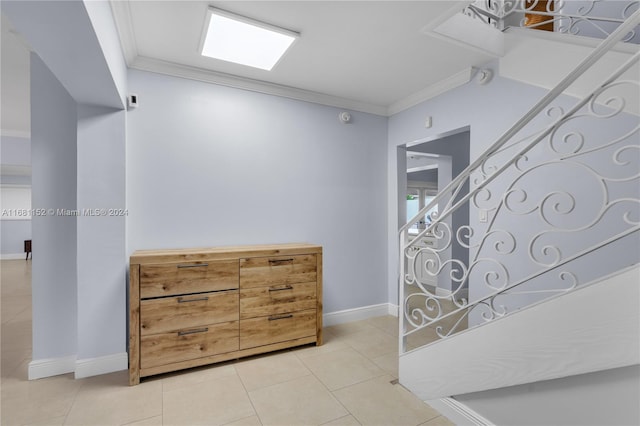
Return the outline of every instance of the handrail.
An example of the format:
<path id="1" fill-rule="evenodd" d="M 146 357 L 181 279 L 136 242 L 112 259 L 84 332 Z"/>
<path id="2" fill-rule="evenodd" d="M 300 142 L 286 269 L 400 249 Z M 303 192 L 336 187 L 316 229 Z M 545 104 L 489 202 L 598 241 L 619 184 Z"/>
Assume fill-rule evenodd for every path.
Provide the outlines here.
<path id="1" fill-rule="evenodd" d="M 489 157 L 499 149 L 521 130 L 546 107 L 569 87 L 585 72 L 601 58 L 630 31 L 640 23 L 640 8 L 597 46 L 575 69 L 565 76 L 561 82 L 538 101 L 535 105 L 480 156 L 468 166 L 441 191 L 422 209 L 403 226 L 399 230 L 400 235 L 425 216 L 428 211 L 439 203 L 447 195 L 460 185 Z"/>
<path id="2" fill-rule="evenodd" d="M 618 116 L 625 108 L 625 96 L 614 91 L 627 84 L 637 89 L 640 84 L 635 78 L 625 79 L 622 75 L 640 61 L 640 50 L 635 53 L 590 92 L 568 106 L 549 106 L 557 97 L 640 22 L 639 9 L 604 40 L 535 105 L 399 230 L 400 277 L 399 298 L 401 317 L 399 339 L 401 353 L 431 341 L 434 330 L 439 338 L 446 338 L 467 328 L 497 319 L 540 299 L 545 300 L 575 290 L 585 278 L 595 273 L 574 269 L 588 256 L 607 246 L 616 250 L 640 232 L 640 220 L 636 217 L 640 200 L 636 194 L 619 193 L 620 189 L 610 185 L 630 185 L 640 179 L 636 160 L 627 157 L 640 148 L 633 137 L 640 131 L 640 123 L 625 115 Z M 574 126 L 588 118 L 587 124 L 598 125 L 592 120 L 609 119 L 620 120 L 602 128 L 616 133 L 591 137 Z M 464 210 L 467 203 L 485 211 L 486 223 L 456 223 L 455 212 Z M 440 212 L 429 225 L 412 235 L 406 231 L 436 205 L 440 206 Z M 526 126 L 545 110 L 553 120 L 536 131 L 527 131 Z M 548 188 L 534 185 L 540 179 L 546 183 L 561 177 L 567 169 L 572 177 Z M 590 204 L 594 187 L 601 205 L 583 209 L 585 193 Z M 422 239 L 429 232 L 436 242 L 419 248 Z M 432 331 L 425 334 L 418 332 L 428 326 Z M 608 167 L 622 166 L 613 173 Z M 631 261 L 623 255 L 620 262 Z M 604 98 L 613 90 L 614 96 Z M 523 128 L 528 135 L 522 138 Z"/>
<path id="3" fill-rule="evenodd" d="M 515 8 L 503 15 L 497 15 L 487 10 L 470 3 L 467 7 L 468 8 L 478 15 L 482 15 L 487 18 L 493 19 L 498 21 L 515 12 L 526 12 L 527 14 L 554 17 L 581 19 L 587 19 L 597 21 L 616 23 L 623 23 L 625 19 L 589 15 L 587 16 L 581 15 L 547 12 L 530 9 L 516 10 Z M 503 30 L 504 32 L 508 27 Z"/>
<path id="4" fill-rule="evenodd" d="M 521 285 L 526 282 L 539 277 L 549 272 L 564 266 L 577 259 L 583 256 L 615 242 L 622 238 L 640 230 L 640 225 L 627 230 L 596 245 L 580 252 L 562 261 L 546 270 L 536 272 L 522 279 L 496 291 L 489 293 L 474 301 L 466 303 L 459 307 L 466 309 L 470 309 L 477 305 L 481 304 L 496 297 L 498 295 Z M 443 320 L 452 317 L 460 311 L 453 311 L 439 317 L 438 320 L 442 321 Z M 405 333 L 405 337 L 416 332 L 421 328 L 416 328 Z M 450 333 L 454 330 L 452 329 Z"/>
<path id="5" fill-rule="evenodd" d="M 496 169 L 492 175 L 487 177 L 480 185 L 459 200 L 453 205 L 449 204 L 445 211 L 440 213 L 432 225 L 419 233 L 415 238 L 420 238 L 425 234 L 436 224 L 441 222 L 442 218 L 447 216 L 467 201 L 496 178 L 504 171 L 513 164 L 515 160 L 527 152 L 552 132 L 554 128 L 555 123 L 549 126 L 516 154 L 512 156 L 512 161 L 507 161 L 498 169 Z M 589 102 L 596 95 L 598 90 L 610 84 L 616 80 L 632 67 L 632 66 L 640 61 L 640 52 L 638 52 L 617 69 L 608 79 L 593 90 L 591 95 L 587 96 L 559 118 L 557 122 L 561 121 L 572 115 Z M 458 186 L 455 193 L 451 196 L 451 200 L 455 199 L 462 186 Z"/>

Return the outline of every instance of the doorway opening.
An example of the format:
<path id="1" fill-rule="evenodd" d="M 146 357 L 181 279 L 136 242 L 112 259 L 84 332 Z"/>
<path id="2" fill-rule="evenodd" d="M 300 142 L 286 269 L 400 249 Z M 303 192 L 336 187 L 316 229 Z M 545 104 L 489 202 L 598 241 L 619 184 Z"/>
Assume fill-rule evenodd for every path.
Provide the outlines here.
<path id="1" fill-rule="evenodd" d="M 399 227 L 403 226 L 423 208 L 429 204 L 437 194 L 447 187 L 455 177 L 468 167 L 470 159 L 470 127 L 466 127 L 425 139 L 412 142 L 398 148 L 398 207 Z M 451 265 L 442 265 L 436 276 L 425 272 L 422 267 L 427 262 L 431 253 L 437 251 L 441 259 L 456 259 L 468 265 L 469 249 L 460 243 L 455 236 L 455 231 L 461 227 L 469 225 L 469 207 L 465 204 L 449 217 L 443 219 L 443 224 L 452 231 L 451 238 L 441 238 L 430 233 L 424 234 L 416 244 L 418 248 L 426 248 L 417 262 L 421 267 L 411 272 L 417 274 L 416 278 L 436 294 L 447 295 L 453 290 L 456 284 L 451 280 Z M 409 231 L 410 239 L 429 227 L 449 200 L 450 196 L 446 196 L 427 211 Z M 468 193 L 469 189 L 467 183 L 456 199 Z M 467 289 L 463 288 L 461 292 L 467 294 Z"/>

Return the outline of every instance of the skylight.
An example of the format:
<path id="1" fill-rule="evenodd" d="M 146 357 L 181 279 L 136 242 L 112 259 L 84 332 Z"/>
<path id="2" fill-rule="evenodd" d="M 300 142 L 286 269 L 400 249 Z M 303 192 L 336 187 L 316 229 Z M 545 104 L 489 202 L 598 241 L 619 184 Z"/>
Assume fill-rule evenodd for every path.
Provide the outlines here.
<path id="1" fill-rule="evenodd" d="M 202 44 L 202 55 L 226 61 L 270 71 L 300 34 L 214 8 L 208 8 L 208 22 L 205 29 L 204 40 Z"/>

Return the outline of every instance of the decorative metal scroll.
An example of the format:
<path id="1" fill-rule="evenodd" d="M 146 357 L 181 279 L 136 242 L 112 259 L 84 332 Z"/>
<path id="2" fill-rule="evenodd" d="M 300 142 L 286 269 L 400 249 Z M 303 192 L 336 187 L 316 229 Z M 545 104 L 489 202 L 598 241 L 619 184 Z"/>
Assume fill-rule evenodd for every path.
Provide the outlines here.
<path id="1" fill-rule="evenodd" d="M 500 30 L 504 30 L 512 26 L 517 26 L 535 29 L 543 29 L 566 34 L 605 38 L 640 7 L 637 1 L 590 0 L 586 1 L 566 0 L 477 0 L 463 10 L 463 14 L 482 21 Z M 637 42 L 638 29 L 634 29 L 627 34 L 623 40 Z"/>
<path id="2" fill-rule="evenodd" d="M 440 215 L 416 236 L 402 232 L 402 305 L 404 350 L 408 350 L 502 317 L 533 303 L 571 291 L 582 284 L 601 278 L 621 268 L 615 265 L 608 269 L 599 254 L 608 250 L 635 263 L 640 262 L 640 246 L 637 242 L 640 234 L 640 116 L 626 112 L 628 102 L 638 102 L 639 82 L 616 77 L 572 106 L 552 105 L 534 121 L 539 128 L 512 141 L 484 158 L 468 176 L 452 189 L 439 209 Z M 470 219 L 467 224 L 456 220 L 456 212 L 468 211 Z M 640 60 L 637 53 L 628 66 Z"/>

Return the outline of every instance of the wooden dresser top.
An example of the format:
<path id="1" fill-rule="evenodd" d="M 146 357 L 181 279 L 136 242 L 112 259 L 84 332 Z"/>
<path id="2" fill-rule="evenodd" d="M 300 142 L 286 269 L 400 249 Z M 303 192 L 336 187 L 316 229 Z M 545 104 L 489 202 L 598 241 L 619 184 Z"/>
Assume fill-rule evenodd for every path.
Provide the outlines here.
<path id="1" fill-rule="evenodd" d="M 142 264 L 172 262 L 195 261 L 211 259 L 228 259 L 248 257 L 263 256 L 322 253 L 322 246 L 306 243 L 287 243 L 285 244 L 257 245 L 231 246 L 175 249 L 145 250 L 139 250 L 134 252 L 130 257 L 130 264 Z"/>

